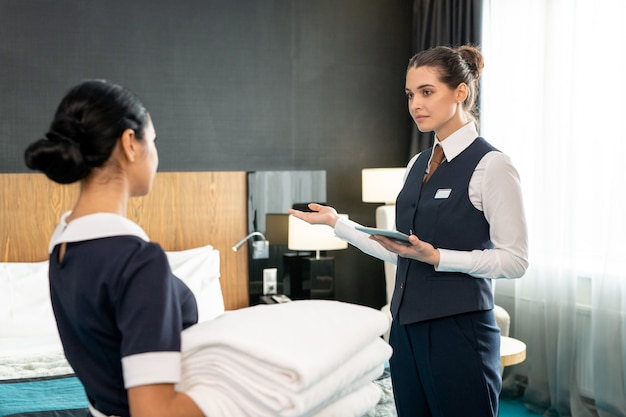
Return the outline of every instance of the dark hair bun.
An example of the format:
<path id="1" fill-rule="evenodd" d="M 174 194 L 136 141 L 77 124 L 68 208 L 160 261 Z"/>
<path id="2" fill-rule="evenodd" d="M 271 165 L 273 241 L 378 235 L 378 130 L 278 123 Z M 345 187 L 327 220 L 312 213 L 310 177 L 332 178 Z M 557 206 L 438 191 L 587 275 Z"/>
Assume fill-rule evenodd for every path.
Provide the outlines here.
<path id="1" fill-rule="evenodd" d="M 466 63 L 476 79 L 478 79 L 480 76 L 484 67 L 484 63 L 483 56 L 479 49 L 473 46 L 468 45 L 464 45 L 457 48 L 458 52 Z"/>
<path id="2" fill-rule="evenodd" d="M 56 182 L 63 184 L 68 184 L 85 178 L 89 172 L 89 168 L 86 165 L 83 156 L 77 143 L 66 137 L 53 132 L 49 132 L 46 139 L 41 139 L 31 144 L 25 151 L 25 163 L 29 168 L 43 172 L 47 177 Z"/>
<path id="3" fill-rule="evenodd" d="M 26 165 L 32 169 L 41 171 L 54 181 L 61 183 L 70 183 L 84 179 L 89 175 L 92 169 L 103 166 L 111 155 L 120 137 L 126 129 L 132 129 L 138 139 L 143 139 L 142 133 L 149 119 L 147 111 L 141 102 L 133 93 L 121 86 L 101 80 L 87 80 L 72 88 L 60 102 L 45 138 L 37 140 L 26 149 L 24 156 Z"/>

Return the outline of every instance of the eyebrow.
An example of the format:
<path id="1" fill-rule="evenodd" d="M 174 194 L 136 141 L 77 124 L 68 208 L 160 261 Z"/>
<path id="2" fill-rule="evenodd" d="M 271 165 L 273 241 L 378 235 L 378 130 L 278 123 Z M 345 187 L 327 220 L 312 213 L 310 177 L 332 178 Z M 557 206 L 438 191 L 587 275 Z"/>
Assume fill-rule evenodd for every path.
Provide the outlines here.
<path id="1" fill-rule="evenodd" d="M 430 88 L 434 88 L 434 85 L 430 84 L 424 84 L 417 87 L 416 90 L 419 90 L 430 87 Z M 412 91 L 409 87 L 405 87 L 405 91 Z"/>

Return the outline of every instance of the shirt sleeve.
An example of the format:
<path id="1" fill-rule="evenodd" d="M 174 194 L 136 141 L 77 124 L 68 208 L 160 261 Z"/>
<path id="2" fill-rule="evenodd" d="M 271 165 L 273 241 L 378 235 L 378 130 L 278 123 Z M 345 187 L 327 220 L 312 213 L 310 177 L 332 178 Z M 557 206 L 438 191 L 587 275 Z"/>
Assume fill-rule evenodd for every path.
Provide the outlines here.
<path id="1" fill-rule="evenodd" d="M 463 272 L 475 277 L 484 278 L 519 278 L 524 274 L 528 266 L 528 243 L 527 226 L 522 197 L 520 177 L 509 157 L 500 152 L 490 152 L 484 156 L 477 166 L 470 182 L 469 189 L 470 199 L 475 207 L 483 212 L 490 226 L 490 235 L 494 248 L 469 252 L 440 249 L 440 261 L 436 271 Z"/>
<path id="2" fill-rule="evenodd" d="M 348 219 L 340 217 L 336 224 L 334 229 L 336 236 L 348 242 L 362 251 L 367 254 L 389 263 L 397 264 L 397 256 L 395 253 L 388 251 L 378 243 L 373 240 L 369 239 L 370 235 L 355 229 L 356 226 L 361 226 L 357 223 Z"/>
<path id="3" fill-rule="evenodd" d="M 116 313 L 121 337 L 121 352 L 124 374 L 124 381 L 127 388 L 133 386 L 160 383 L 177 383 L 180 378 L 180 358 L 182 323 L 182 309 L 179 295 L 164 252 L 156 244 L 148 243 L 132 255 L 124 269 L 121 292 Z"/>

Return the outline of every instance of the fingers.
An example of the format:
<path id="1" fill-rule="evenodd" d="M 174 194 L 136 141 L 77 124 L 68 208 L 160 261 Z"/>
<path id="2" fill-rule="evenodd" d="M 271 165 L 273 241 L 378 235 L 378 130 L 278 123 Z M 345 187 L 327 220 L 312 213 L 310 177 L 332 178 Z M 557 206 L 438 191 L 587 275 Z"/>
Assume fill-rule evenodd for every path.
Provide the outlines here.
<path id="1" fill-rule="evenodd" d="M 311 212 L 305 212 L 297 210 L 292 209 L 288 209 L 288 213 L 299 219 L 311 224 L 315 224 L 324 223 L 324 216 L 317 211 Z"/>
<path id="2" fill-rule="evenodd" d="M 309 203 L 308 207 L 312 211 L 308 212 L 291 209 L 288 209 L 287 212 L 297 218 L 312 224 L 324 224 L 334 228 L 339 218 L 339 217 L 336 211 L 333 207 L 323 205 L 316 203 Z"/>
<path id="3" fill-rule="evenodd" d="M 321 205 L 317 203 L 309 203 L 308 206 L 311 211 L 315 213 L 320 212 L 325 206 Z M 293 209 L 288 209 L 288 213 L 293 215 L 299 218 L 303 219 L 303 216 L 307 214 L 307 212 L 305 212 Z"/>
<path id="4" fill-rule="evenodd" d="M 408 245 L 399 244 L 385 236 L 381 235 L 371 235 L 369 238 L 377 242 L 386 249 L 392 252 L 400 254 L 402 247 L 408 247 Z"/>
<path id="5" fill-rule="evenodd" d="M 374 240 L 386 249 L 399 255 L 406 258 L 410 258 L 423 261 L 427 258 L 427 254 L 433 249 L 431 245 L 424 242 L 414 235 L 410 235 L 409 239 L 410 245 L 399 243 L 385 236 L 379 235 L 371 235 L 370 239 Z"/>
<path id="6" fill-rule="evenodd" d="M 326 206 L 323 206 L 317 203 L 312 203 L 308 204 L 309 209 L 310 209 L 315 212 L 317 212 L 321 210 L 321 209 Z"/>
<path id="7" fill-rule="evenodd" d="M 299 210 L 292 209 L 288 209 L 288 213 L 301 220 L 305 221 L 310 222 L 310 220 L 309 218 L 311 213 L 299 211 Z"/>

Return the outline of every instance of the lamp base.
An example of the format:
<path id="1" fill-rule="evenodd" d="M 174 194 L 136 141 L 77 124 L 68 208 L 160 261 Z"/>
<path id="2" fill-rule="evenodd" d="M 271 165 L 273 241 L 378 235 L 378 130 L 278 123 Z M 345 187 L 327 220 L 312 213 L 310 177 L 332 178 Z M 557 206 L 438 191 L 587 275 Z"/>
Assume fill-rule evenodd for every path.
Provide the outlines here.
<path id="1" fill-rule="evenodd" d="M 287 276 L 285 283 L 289 288 L 285 291 L 293 300 L 302 299 L 334 299 L 334 257 L 322 257 L 300 256 L 293 254 L 285 254 L 283 258 Z"/>

